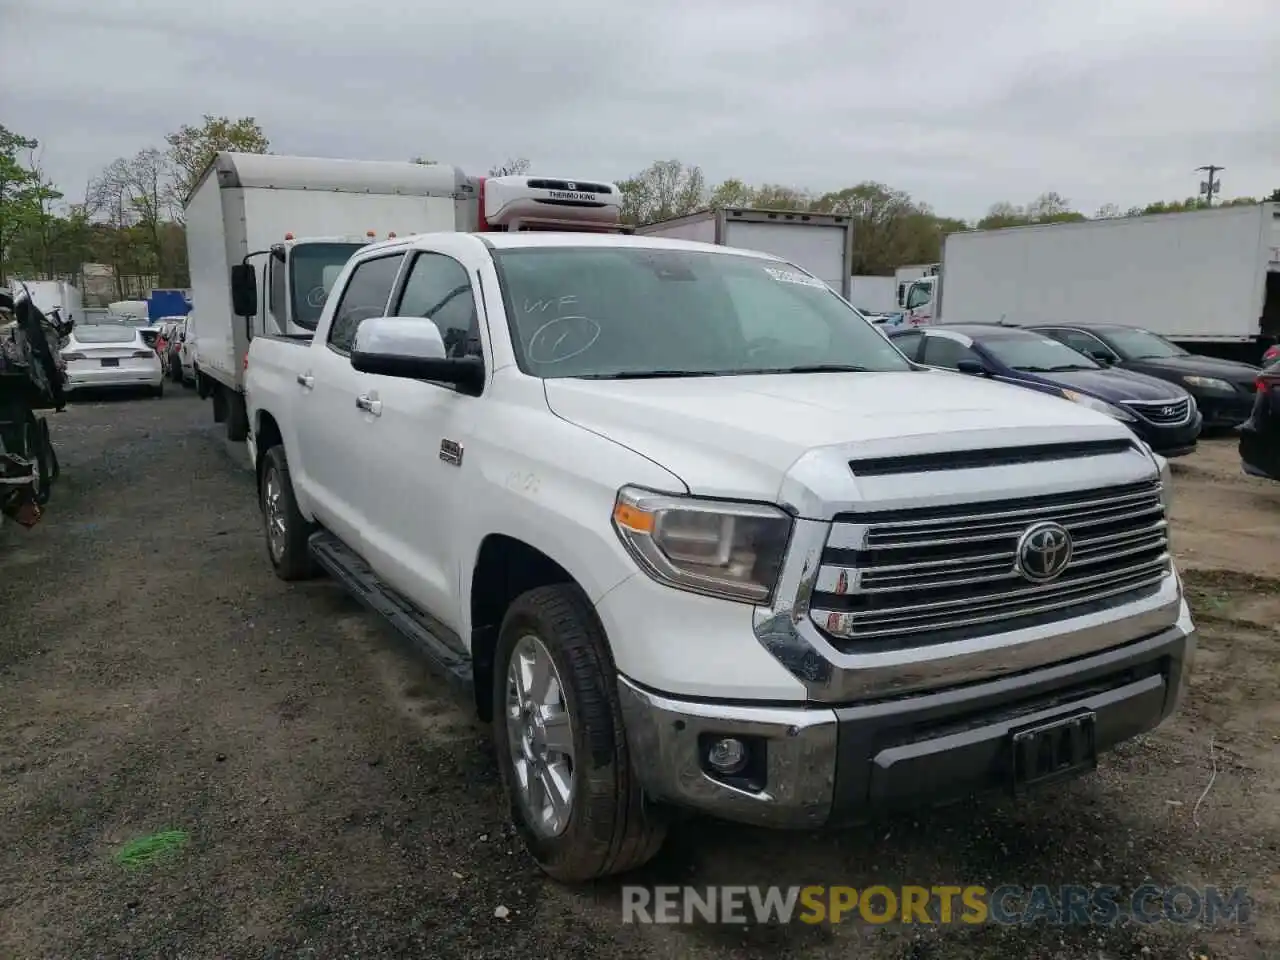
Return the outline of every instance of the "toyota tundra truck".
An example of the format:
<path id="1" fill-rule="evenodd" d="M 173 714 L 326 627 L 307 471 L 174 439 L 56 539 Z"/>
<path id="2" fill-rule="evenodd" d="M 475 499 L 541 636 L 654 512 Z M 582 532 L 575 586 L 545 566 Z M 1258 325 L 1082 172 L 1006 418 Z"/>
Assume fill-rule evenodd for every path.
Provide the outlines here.
<path id="1" fill-rule="evenodd" d="M 327 573 L 413 641 L 488 724 L 516 828 L 543 871 L 572 882 L 634 869 L 657 852 L 672 813 L 684 809 L 756 825 L 809 829 L 1003 789 L 1017 793 L 1091 770 L 1102 752 L 1157 725 L 1175 709 L 1185 689 L 1196 634 L 1168 548 L 1168 467 L 1119 422 L 1069 401 L 915 365 L 821 280 L 776 257 L 709 244 L 638 236 L 497 230 L 430 234 L 375 243 L 356 251 L 337 277 L 310 339 L 257 335 L 248 353 L 249 452 L 255 464 L 268 556 L 278 576 L 291 581 Z"/>

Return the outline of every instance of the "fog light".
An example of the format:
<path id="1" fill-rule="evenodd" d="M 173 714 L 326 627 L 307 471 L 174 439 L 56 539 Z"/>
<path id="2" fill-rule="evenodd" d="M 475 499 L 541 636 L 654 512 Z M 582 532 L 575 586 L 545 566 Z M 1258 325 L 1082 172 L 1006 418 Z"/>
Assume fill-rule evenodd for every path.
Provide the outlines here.
<path id="1" fill-rule="evenodd" d="M 743 742 L 735 738 L 722 738 L 713 742 L 707 751 L 707 761 L 717 772 L 728 775 L 736 774 L 745 768 L 748 758 L 748 754 L 746 746 Z"/>

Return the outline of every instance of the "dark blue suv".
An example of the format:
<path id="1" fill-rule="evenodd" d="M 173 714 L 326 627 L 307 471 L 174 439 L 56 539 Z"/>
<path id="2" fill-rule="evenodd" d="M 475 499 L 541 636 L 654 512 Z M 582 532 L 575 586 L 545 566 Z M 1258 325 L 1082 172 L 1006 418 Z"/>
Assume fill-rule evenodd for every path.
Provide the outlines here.
<path id="1" fill-rule="evenodd" d="M 1180 456 L 1194 451 L 1203 420 L 1192 396 L 1180 386 L 1143 374 L 1104 366 L 1060 342 L 1035 331 L 992 324 L 947 324 L 890 331 L 888 335 L 907 357 L 925 365 L 977 375 L 1060 396 L 1106 414 L 1122 422 L 1164 457 Z"/>

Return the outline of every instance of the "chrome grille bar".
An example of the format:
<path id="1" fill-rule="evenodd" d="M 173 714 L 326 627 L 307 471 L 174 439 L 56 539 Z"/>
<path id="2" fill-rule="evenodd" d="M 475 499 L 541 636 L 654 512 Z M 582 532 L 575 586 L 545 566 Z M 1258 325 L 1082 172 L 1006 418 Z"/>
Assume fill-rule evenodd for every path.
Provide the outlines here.
<path id="1" fill-rule="evenodd" d="M 919 510 L 840 515 L 832 525 L 812 597 L 810 619 L 833 641 L 855 650 L 858 641 L 892 639 L 929 644 L 945 638 L 945 631 L 987 625 L 993 633 L 1001 629 L 1001 622 L 1110 598 L 1156 585 L 1171 569 L 1160 484 L 1154 481 L 1107 489 L 1084 490 L 1074 494 L 967 505 L 942 511 Z M 1044 521 L 1059 523 L 1072 535 L 1071 562 L 1055 580 L 1038 585 L 1019 574 L 1016 555 L 1019 536 L 1032 524 Z"/>

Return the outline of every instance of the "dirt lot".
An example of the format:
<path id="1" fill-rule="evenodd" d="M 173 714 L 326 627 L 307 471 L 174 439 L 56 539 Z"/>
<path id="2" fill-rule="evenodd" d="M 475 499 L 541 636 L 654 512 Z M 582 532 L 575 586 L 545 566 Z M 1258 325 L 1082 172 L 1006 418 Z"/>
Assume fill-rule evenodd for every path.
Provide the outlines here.
<path id="1" fill-rule="evenodd" d="M 1249 884 L 1256 901 L 1252 926 L 1061 928 L 868 926 L 718 928 L 622 925 L 618 882 L 571 890 L 543 880 L 508 834 L 487 740 L 389 632 L 327 582 L 289 588 L 269 573 L 249 476 L 235 469 L 204 404 L 176 390 L 165 398 L 81 404 L 53 421 L 65 473 L 47 521 L 31 531 L 0 529 L 0 956 L 8 958 L 448 956 L 558 958 L 986 958 L 1256 958 L 1280 956 L 1280 545 L 1280 487 L 1240 476 L 1232 439 L 1208 442 L 1176 471 L 1176 543 L 1203 634 L 1194 685 L 1183 713 L 1155 733 L 1106 758 L 1099 773 L 1017 805 L 999 798 L 838 834 L 786 836 L 695 821 L 676 832 L 663 856 L 633 882 L 896 884 L 976 883 Z M 126 843 L 162 830 L 186 831 L 187 843 L 153 864 L 128 868 L 117 860 Z"/>

